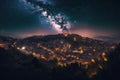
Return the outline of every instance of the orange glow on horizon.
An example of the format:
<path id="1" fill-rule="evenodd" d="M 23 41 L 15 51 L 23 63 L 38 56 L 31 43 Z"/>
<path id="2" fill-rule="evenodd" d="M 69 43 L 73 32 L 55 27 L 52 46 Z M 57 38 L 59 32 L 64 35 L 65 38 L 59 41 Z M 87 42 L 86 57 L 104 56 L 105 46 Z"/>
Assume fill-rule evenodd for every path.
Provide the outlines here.
<path id="1" fill-rule="evenodd" d="M 110 36 L 110 34 L 112 33 L 108 32 L 97 30 L 86 28 L 79 28 L 77 29 L 72 29 L 69 31 L 73 34 L 77 34 L 83 37 L 86 37 L 93 38 L 97 36 Z M 51 35 L 60 34 L 51 29 L 47 30 L 45 29 L 40 30 L 40 29 L 35 30 L 37 29 L 35 29 L 31 31 L 17 32 L 16 35 L 17 33 L 17 37 L 22 37 L 22 38 L 26 37 L 35 36 L 44 35 L 42 36 L 47 35 Z M 66 34 L 62 33 L 66 36 L 70 33 Z"/>

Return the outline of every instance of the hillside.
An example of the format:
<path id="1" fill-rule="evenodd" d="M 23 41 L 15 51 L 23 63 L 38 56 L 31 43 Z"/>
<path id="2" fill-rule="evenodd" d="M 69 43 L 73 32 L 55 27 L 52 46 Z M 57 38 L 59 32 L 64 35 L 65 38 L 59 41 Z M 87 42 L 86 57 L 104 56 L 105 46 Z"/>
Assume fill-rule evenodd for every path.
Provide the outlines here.
<path id="1" fill-rule="evenodd" d="M 79 80 L 94 79 L 100 80 L 100 79 L 105 80 L 109 78 L 107 74 L 111 75 L 111 70 L 114 74 L 118 71 L 114 72 L 114 68 L 116 68 L 116 66 L 119 66 L 120 59 L 119 58 L 119 51 L 120 53 L 119 45 L 102 41 L 88 38 L 84 37 L 74 34 L 58 34 L 58 35 L 38 36 L 34 36 L 22 39 L 15 39 L 8 37 L 3 37 L 5 38 L 0 37 L 0 59 L 1 57 L 0 66 L 2 75 L 5 76 L 7 75 L 9 77 L 2 77 L 5 79 L 11 78 L 16 80 L 17 76 L 21 79 L 26 78 L 31 80 L 36 79 L 42 79 L 53 80 L 54 77 L 54 80 L 74 80 L 72 79 Z M 101 74 L 105 74 L 107 76 L 105 76 Z M 12 76 L 16 76 L 15 78 Z M 112 77 L 111 80 L 113 80 Z M 97 78 L 101 77 L 98 79 Z"/>

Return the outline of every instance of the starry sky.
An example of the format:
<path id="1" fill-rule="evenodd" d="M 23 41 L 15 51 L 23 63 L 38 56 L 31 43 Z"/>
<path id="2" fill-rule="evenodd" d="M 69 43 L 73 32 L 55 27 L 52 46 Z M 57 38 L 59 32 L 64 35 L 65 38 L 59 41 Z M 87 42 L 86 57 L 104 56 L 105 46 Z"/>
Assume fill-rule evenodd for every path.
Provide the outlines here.
<path id="1" fill-rule="evenodd" d="M 120 8 L 119 1 L 117 0 L 40 0 L 44 2 L 44 3 L 48 3 L 50 6 L 47 8 L 50 9 L 53 13 L 57 13 L 61 12 L 67 16 L 72 26 L 71 31 L 73 33 L 79 34 L 86 37 L 98 37 L 98 38 L 102 36 L 112 37 L 117 37 L 118 39 L 120 32 Z M 51 29 L 51 27 L 44 17 L 41 17 L 40 13 L 35 12 L 36 13 L 33 13 L 34 11 L 28 6 L 24 3 L 24 0 L 0 0 L 0 34 L 10 35 L 15 36 L 25 36 L 30 35 L 49 34 L 54 34 L 58 33 Z"/>

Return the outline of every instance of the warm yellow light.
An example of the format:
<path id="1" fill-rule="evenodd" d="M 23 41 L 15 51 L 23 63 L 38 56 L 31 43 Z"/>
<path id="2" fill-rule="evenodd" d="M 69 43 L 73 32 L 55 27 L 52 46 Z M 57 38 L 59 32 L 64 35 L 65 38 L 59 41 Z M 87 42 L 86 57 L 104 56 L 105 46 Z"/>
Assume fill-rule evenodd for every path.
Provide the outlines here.
<path id="1" fill-rule="evenodd" d="M 102 54 L 103 58 L 106 54 L 104 51 Z"/>
<path id="2" fill-rule="evenodd" d="M 37 54 L 33 52 L 33 56 L 35 56 Z"/>
<path id="3" fill-rule="evenodd" d="M 90 62 L 84 62 L 81 64 L 86 65 L 90 64 L 88 63 Z"/>
<path id="4" fill-rule="evenodd" d="M 82 46 L 80 46 L 79 49 L 82 49 Z"/>
<path id="5" fill-rule="evenodd" d="M 85 52 L 82 50 L 80 50 L 80 54 L 83 54 Z"/>
<path id="6" fill-rule="evenodd" d="M 100 59 L 102 58 L 98 57 L 98 61 L 102 60 Z"/>
<path id="7" fill-rule="evenodd" d="M 59 48 L 55 48 L 56 51 L 59 51 Z"/>
<path id="8" fill-rule="evenodd" d="M 7 45 L 0 43 L 0 47 L 5 47 Z"/>
<path id="9" fill-rule="evenodd" d="M 104 61 L 107 62 L 109 60 L 105 57 L 104 56 Z"/>
<path id="10" fill-rule="evenodd" d="M 115 49 L 115 48 L 114 44 L 112 47 L 111 45 L 111 49 Z"/>
<path id="11" fill-rule="evenodd" d="M 71 48 L 71 44 L 68 44 L 68 48 L 70 49 Z"/>
<path id="12" fill-rule="evenodd" d="M 40 58 L 45 59 L 45 56 L 43 55 L 40 56 L 42 57 Z"/>
<path id="13" fill-rule="evenodd" d="M 76 43 L 77 39 L 75 36 L 73 39 Z"/>
<path id="14" fill-rule="evenodd" d="M 64 36 L 67 37 L 68 35 L 69 34 L 65 33 Z"/>
<path id="15" fill-rule="evenodd" d="M 95 60 L 93 59 L 91 59 L 91 62 L 95 63 Z"/>
<path id="16" fill-rule="evenodd" d="M 97 52 L 95 51 L 97 50 L 93 49 L 94 52 Z"/>

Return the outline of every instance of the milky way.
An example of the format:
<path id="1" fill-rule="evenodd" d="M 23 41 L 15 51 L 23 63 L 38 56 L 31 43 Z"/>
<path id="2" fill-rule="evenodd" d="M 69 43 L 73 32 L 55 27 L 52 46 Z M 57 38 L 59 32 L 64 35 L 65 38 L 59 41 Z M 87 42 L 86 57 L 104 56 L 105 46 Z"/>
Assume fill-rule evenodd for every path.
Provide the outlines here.
<path id="1" fill-rule="evenodd" d="M 50 12 L 48 8 L 45 6 L 50 5 L 51 5 L 50 2 L 50 0 L 49 1 L 47 0 L 23 0 L 26 6 L 28 6 L 32 8 L 33 9 L 33 13 L 38 12 L 40 12 L 41 15 L 44 16 L 52 27 L 52 29 L 53 29 L 59 33 L 68 32 L 70 31 L 71 26 L 69 20 L 68 22 L 68 18 L 59 11 L 58 12 L 60 13 L 53 12 L 55 13 Z"/>

